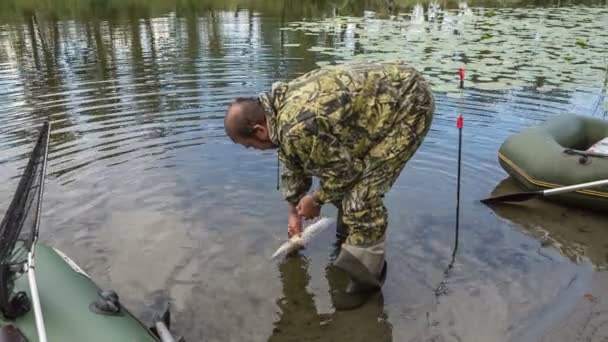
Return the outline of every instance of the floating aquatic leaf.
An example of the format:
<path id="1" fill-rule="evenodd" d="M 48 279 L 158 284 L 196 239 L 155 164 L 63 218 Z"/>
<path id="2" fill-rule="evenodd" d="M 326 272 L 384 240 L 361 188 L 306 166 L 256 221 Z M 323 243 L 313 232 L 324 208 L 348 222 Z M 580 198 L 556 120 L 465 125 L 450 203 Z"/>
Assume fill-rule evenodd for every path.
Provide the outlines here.
<path id="1" fill-rule="evenodd" d="M 588 45 L 585 41 L 578 39 L 580 40 L 577 40 L 575 44 L 582 47 L 587 47 Z"/>
<path id="2" fill-rule="evenodd" d="M 326 49 L 325 47 L 315 46 L 314 46 L 310 48 L 309 47 L 308 51 L 315 52 L 325 51 Z"/>

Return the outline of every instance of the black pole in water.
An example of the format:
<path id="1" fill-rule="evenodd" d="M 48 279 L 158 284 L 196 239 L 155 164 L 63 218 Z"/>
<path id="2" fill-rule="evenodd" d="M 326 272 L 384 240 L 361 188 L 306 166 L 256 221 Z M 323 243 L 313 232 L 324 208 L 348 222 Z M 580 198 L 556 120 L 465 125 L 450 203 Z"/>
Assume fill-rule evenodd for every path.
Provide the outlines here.
<path id="1" fill-rule="evenodd" d="M 452 268 L 455 261 L 456 254 L 458 249 L 459 241 L 460 196 L 461 180 L 461 166 L 462 144 L 462 129 L 464 125 L 464 122 L 462 114 L 462 105 L 464 85 L 465 70 L 463 66 L 459 70 L 459 75 L 460 81 L 459 88 L 461 89 L 459 105 L 459 111 L 457 119 L 457 127 L 459 131 L 458 145 L 457 180 L 457 187 L 456 216 L 455 239 L 451 262 L 446 270 L 446 273 Z"/>
<path id="2" fill-rule="evenodd" d="M 279 190 L 280 188 L 280 161 L 278 155 L 278 151 L 277 153 L 277 157 L 276 174 L 276 190 Z"/>
<path id="3" fill-rule="evenodd" d="M 464 122 L 462 114 L 462 105 L 464 85 L 465 69 L 463 67 L 459 69 L 459 74 L 460 80 L 459 87 L 461 90 L 458 113 L 457 118 L 456 125 L 459 131 L 458 144 L 457 178 L 456 207 L 456 216 L 455 237 L 451 260 L 449 264 L 445 270 L 443 279 L 440 283 L 434 290 L 435 296 L 438 297 L 448 293 L 447 283 L 447 279 L 449 275 L 449 272 L 453 267 L 458 249 L 459 243 L 460 194 L 462 149 L 462 129 L 464 125 Z"/>
<path id="4" fill-rule="evenodd" d="M 460 210 L 460 186 L 461 164 L 461 155 L 462 133 L 462 129 L 463 128 L 459 127 L 458 161 L 457 182 L 457 190 L 456 213 L 455 236 L 454 246 L 452 254 L 452 258 L 447 270 L 446 271 L 452 268 L 455 261 L 456 254 L 458 249 L 459 241 L 459 220 L 460 214 L 459 216 Z M 462 117 L 460 114 L 459 119 L 461 123 Z"/>

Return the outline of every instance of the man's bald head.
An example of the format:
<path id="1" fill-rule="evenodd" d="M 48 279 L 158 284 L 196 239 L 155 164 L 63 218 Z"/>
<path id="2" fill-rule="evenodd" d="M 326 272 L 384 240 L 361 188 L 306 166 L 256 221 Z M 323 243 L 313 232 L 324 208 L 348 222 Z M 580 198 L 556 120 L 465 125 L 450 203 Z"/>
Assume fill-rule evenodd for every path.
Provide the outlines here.
<path id="1" fill-rule="evenodd" d="M 230 104 L 227 110 L 225 118 L 225 130 L 229 137 L 233 140 L 238 137 L 248 138 L 254 135 L 253 127 L 257 124 L 265 124 L 265 115 L 262 106 L 256 98 L 249 98 L 239 97 Z"/>
<path id="2" fill-rule="evenodd" d="M 270 140 L 266 120 L 265 111 L 257 98 L 245 98 L 241 97 L 234 100 L 229 106 L 226 113 L 224 122 L 226 134 L 230 137 L 233 142 L 238 143 L 247 147 L 252 147 L 260 149 L 265 149 L 274 147 Z"/>

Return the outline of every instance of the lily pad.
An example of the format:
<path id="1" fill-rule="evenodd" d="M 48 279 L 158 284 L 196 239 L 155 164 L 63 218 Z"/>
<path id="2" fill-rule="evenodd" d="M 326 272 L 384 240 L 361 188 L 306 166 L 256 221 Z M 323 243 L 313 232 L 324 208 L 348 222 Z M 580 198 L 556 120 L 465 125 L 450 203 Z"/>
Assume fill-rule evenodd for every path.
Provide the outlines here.
<path id="1" fill-rule="evenodd" d="M 319 52 L 327 50 L 325 47 L 318 46 L 314 46 L 310 48 L 309 47 L 308 51 L 315 52 Z"/>

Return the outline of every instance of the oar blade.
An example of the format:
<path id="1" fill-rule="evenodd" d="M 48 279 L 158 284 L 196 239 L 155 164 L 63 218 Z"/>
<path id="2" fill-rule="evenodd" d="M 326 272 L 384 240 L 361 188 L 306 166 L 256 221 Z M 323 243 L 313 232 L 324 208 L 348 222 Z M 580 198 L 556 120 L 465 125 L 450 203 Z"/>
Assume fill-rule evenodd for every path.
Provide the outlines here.
<path id="1" fill-rule="evenodd" d="M 536 197 L 540 197 L 544 194 L 541 192 L 523 192 L 517 193 L 504 195 L 483 199 L 481 201 L 482 203 L 487 204 L 497 203 L 504 202 L 520 202 L 528 200 Z"/>

